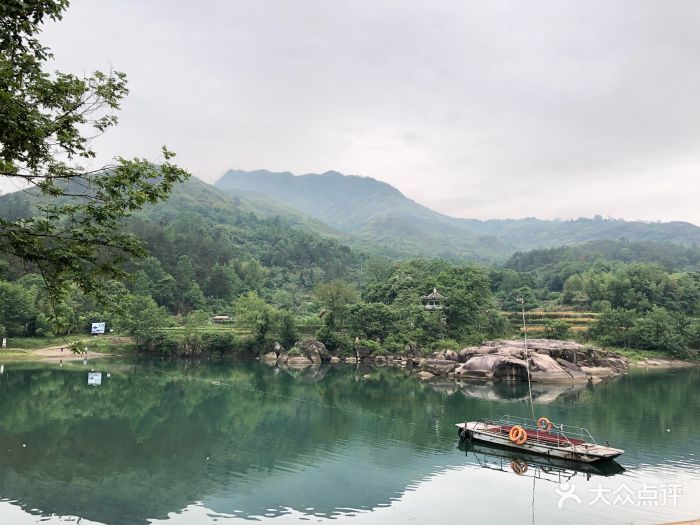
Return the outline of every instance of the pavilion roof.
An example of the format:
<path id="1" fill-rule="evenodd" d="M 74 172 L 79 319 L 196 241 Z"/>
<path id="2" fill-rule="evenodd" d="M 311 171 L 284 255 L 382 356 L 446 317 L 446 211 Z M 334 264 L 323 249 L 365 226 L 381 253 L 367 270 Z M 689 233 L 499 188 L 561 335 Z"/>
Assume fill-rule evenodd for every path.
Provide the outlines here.
<path id="1" fill-rule="evenodd" d="M 430 294 L 423 296 L 422 297 L 423 300 L 439 300 L 446 299 L 446 297 L 439 293 L 435 287 L 432 292 Z"/>

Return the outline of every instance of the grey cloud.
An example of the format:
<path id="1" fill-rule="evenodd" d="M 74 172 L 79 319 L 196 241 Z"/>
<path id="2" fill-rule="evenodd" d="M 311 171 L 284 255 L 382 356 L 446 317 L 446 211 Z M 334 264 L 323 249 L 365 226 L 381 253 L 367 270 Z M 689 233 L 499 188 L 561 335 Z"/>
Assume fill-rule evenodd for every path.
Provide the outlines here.
<path id="1" fill-rule="evenodd" d="M 177 151 L 181 163 L 209 182 L 229 168 L 324 172 L 329 169 L 371 176 L 391 183 L 415 200 L 449 214 L 467 217 L 576 217 L 595 213 L 637 219 L 699 221 L 697 170 L 700 141 L 700 30 L 700 3 L 693 0 L 493 1 L 398 1 L 372 2 L 312 0 L 286 1 L 263 0 L 203 2 L 74 1 L 64 21 L 47 26 L 44 39 L 55 50 L 57 67 L 77 71 L 113 67 L 128 72 L 132 93 L 122 112 L 121 125 L 98 142 L 100 153 L 154 156 L 163 142 Z"/>

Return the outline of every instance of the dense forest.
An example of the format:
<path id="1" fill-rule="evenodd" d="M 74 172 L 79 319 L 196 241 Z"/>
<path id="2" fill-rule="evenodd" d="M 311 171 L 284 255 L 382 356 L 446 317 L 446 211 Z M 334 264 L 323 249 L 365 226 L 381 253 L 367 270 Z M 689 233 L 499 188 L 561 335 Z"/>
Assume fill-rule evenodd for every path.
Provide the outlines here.
<path id="1" fill-rule="evenodd" d="M 38 269 L 5 254 L 0 261 L 0 330 L 8 337 L 86 334 L 92 321 L 105 320 L 114 331 L 134 335 L 144 348 L 173 353 L 264 351 L 276 340 L 289 347 L 301 338 L 318 337 L 333 353 L 353 353 L 356 337 L 380 352 L 399 353 L 409 349 L 427 352 L 477 343 L 486 339 L 518 334 L 509 313 L 522 309 L 552 313 L 543 325 L 541 336 L 591 339 L 606 345 L 659 350 L 680 355 L 700 346 L 700 330 L 695 320 L 700 312 L 700 248 L 655 241 L 599 240 L 578 245 L 514 253 L 505 263 L 486 266 L 439 259 L 391 259 L 346 245 L 342 238 L 312 219 L 275 206 L 257 195 L 223 192 L 194 178 L 176 187 L 168 201 L 147 207 L 128 219 L 124 232 L 141 240 L 149 256 L 127 263 L 128 280 L 104 279 L 103 291 L 108 300 L 98 302 L 72 286 L 59 302 L 48 296 Z M 30 191 L 0 197 L 0 217 L 18 220 L 37 214 L 37 196 Z M 580 331 L 557 317 L 561 311 L 589 313 L 591 322 Z M 427 310 L 422 298 L 435 289 L 444 297 L 444 309 Z M 228 330 L 208 330 L 214 315 L 229 315 Z"/>

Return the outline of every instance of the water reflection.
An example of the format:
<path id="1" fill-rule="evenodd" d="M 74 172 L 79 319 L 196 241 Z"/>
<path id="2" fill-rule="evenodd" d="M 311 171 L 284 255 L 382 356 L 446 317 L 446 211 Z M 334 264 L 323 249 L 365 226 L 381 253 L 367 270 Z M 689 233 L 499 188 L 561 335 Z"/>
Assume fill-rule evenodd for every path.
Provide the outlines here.
<path id="1" fill-rule="evenodd" d="M 474 461 L 481 467 L 504 472 L 510 472 L 516 475 L 533 477 L 560 484 L 568 481 L 578 475 L 583 475 L 588 481 L 593 476 L 601 476 L 608 477 L 623 473 L 625 469 L 617 462 L 613 460 L 594 463 L 585 463 L 568 461 L 563 459 L 524 453 L 494 445 L 472 442 L 460 442 L 459 449 L 472 456 Z"/>
<path id="2" fill-rule="evenodd" d="M 495 401 L 499 400 L 529 402 L 529 395 L 527 383 L 521 382 L 509 382 L 503 381 L 489 382 L 476 380 L 466 381 L 438 380 L 427 383 L 432 389 L 450 395 L 460 393 L 469 398 L 474 398 Z M 590 385 L 584 382 L 575 384 L 546 384 L 536 383 L 532 385 L 532 392 L 533 400 L 540 405 L 552 403 L 561 399 L 576 399 L 578 395 L 585 391 Z"/>
<path id="3" fill-rule="evenodd" d="M 234 516 L 247 518 L 298 517 L 328 518 L 378 510 L 404 502 L 412 491 L 424 490 L 442 473 L 466 468 L 464 481 L 478 491 L 484 481 L 480 460 L 501 461 L 513 478 L 571 470 L 567 465 L 539 465 L 531 459 L 474 449 L 458 449 L 454 422 L 509 413 L 526 416 L 529 409 L 518 397 L 518 386 L 468 384 L 445 390 L 420 382 L 401 369 L 337 367 L 295 370 L 274 369 L 255 363 L 231 363 L 198 361 L 122 360 L 97 363 L 94 371 L 103 373 L 100 387 L 88 386 L 87 373 L 80 362 L 57 365 L 8 364 L 0 380 L 0 497 L 36 516 L 74 516 L 109 524 L 145 523 L 153 519 L 174 519 L 172 514 L 199 504 L 213 516 Z M 697 410 L 700 406 L 697 369 L 669 373 L 635 374 L 591 387 L 558 393 L 548 404 L 539 404 L 551 419 L 590 427 L 597 435 L 628 451 L 622 460 L 629 474 L 644 480 L 667 476 L 698 476 Z M 491 389 L 492 394 L 470 396 L 482 387 Z M 448 506 L 441 510 L 447 516 L 460 510 Z M 477 506 L 489 500 L 488 494 L 475 502 Z M 579 474 L 609 475 L 578 470 Z"/>

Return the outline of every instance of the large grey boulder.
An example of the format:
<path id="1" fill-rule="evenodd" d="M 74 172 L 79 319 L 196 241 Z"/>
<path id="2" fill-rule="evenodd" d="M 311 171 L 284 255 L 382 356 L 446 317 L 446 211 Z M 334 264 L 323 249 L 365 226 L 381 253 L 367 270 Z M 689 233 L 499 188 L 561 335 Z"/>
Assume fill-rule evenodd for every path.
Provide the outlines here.
<path id="1" fill-rule="evenodd" d="M 541 339 L 531 339 L 526 343 L 522 340 L 499 340 L 486 342 L 481 347 L 468 347 L 459 352 L 459 359 L 464 363 L 455 370 L 455 375 L 460 378 L 473 378 L 527 381 L 528 377 L 528 362 L 531 381 L 543 383 L 561 383 L 568 384 L 586 381 L 591 376 L 590 369 L 595 369 L 596 375 L 601 375 L 601 368 L 611 369 L 611 375 L 624 372 L 629 364 L 626 358 L 594 347 L 586 346 L 574 341 L 565 341 Z"/>
<path id="2" fill-rule="evenodd" d="M 367 346 L 359 345 L 356 348 L 356 353 L 358 358 L 362 359 L 368 357 L 372 354 L 373 349 Z"/>
<path id="3" fill-rule="evenodd" d="M 597 357 L 593 359 L 593 364 L 597 367 L 602 367 L 609 368 L 617 372 L 621 372 L 627 370 L 629 367 L 629 361 L 626 357 L 614 355 L 606 355 L 601 357 Z"/>
<path id="4" fill-rule="evenodd" d="M 571 363 L 566 366 L 563 366 L 549 355 L 545 354 L 535 353 L 530 355 L 530 373 L 531 381 L 536 382 L 563 383 L 568 383 L 586 381 L 588 376 L 577 366 Z"/>
<path id="5" fill-rule="evenodd" d="M 512 352 L 503 353 L 495 353 L 474 356 L 454 371 L 459 378 L 475 378 L 494 379 L 506 381 L 528 381 L 528 361 L 529 365 L 530 381 L 535 382 L 562 383 L 571 383 L 586 380 L 586 374 L 577 367 L 572 365 L 565 367 L 558 363 L 548 355 L 535 353 L 530 354 L 528 359 L 522 359 Z"/>
<path id="6" fill-rule="evenodd" d="M 525 362 L 521 360 L 509 356 L 494 354 L 488 354 L 484 355 L 476 355 L 470 358 L 458 368 L 454 371 L 458 377 L 471 378 L 483 378 L 490 379 L 494 377 L 499 377 L 505 379 L 522 379 L 522 370 L 524 370 Z"/>
<path id="7" fill-rule="evenodd" d="M 322 342 L 314 340 L 308 340 L 302 342 L 297 345 L 303 355 L 304 355 L 315 364 L 319 364 L 324 360 L 330 360 L 330 355 L 324 344 Z"/>
<path id="8" fill-rule="evenodd" d="M 447 360 L 458 362 L 459 361 L 459 357 L 457 353 L 455 351 L 451 350 L 446 350 L 444 353 L 444 358 Z"/>
<path id="9" fill-rule="evenodd" d="M 587 377 L 589 376 L 593 378 L 603 377 L 607 377 L 615 375 L 615 371 L 613 369 L 606 367 L 589 367 L 585 366 L 581 367 L 583 372 L 585 373 Z"/>
<path id="10" fill-rule="evenodd" d="M 446 375 L 454 370 L 458 367 L 458 363 L 455 361 L 440 359 L 427 359 L 422 362 L 420 368 L 424 371 L 426 371 L 434 375 Z"/>
<path id="11" fill-rule="evenodd" d="M 466 362 L 470 358 L 476 355 L 484 355 L 493 353 L 497 352 L 497 348 L 495 346 L 487 345 L 483 345 L 479 347 L 469 347 L 462 349 L 459 353 L 459 362 Z"/>

